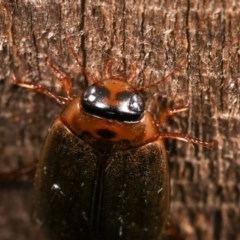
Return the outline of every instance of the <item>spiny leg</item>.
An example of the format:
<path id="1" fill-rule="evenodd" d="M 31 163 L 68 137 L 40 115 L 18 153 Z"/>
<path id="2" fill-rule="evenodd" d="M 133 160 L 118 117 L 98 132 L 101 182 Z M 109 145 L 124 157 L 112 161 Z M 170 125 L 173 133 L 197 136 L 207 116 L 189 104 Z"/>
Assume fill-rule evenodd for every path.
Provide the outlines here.
<path id="1" fill-rule="evenodd" d="M 58 75 L 58 79 L 61 83 L 64 90 L 67 96 L 67 98 L 62 97 L 51 91 L 45 87 L 37 83 L 33 83 L 19 80 L 13 73 L 12 78 L 13 83 L 22 87 L 34 90 L 35 91 L 43 94 L 55 101 L 59 104 L 64 105 L 70 98 L 71 100 L 70 93 L 71 86 L 70 84 L 70 80 L 58 71 L 58 69 L 54 66 L 48 61 L 47 60 L 47 65 Z M 36 164 L 33 164 L 20 169 L 7 172 L 1 172 L 0 175 L 0 182 L 7 182 L 19 179 L 21 176 L 26 175 L 35 171 L 36 167 Z"/>
<path id="2" fill-rule="evenodd" d="M 195 138 L 188 134 L 169 132 L 171 133 L 160 133 L 159 132 L 158 137 L 165 138 L 177 139 L 183 141 L 193 144 L 201 145 L 202 146 L 207 148 L 211 148 L 217 146 L 217 142 L 215 141 L 209 142 L 200 140 L 200 139 Z M 169 108 L 162 110 L 159 116 L 159 121 L 158 126 L 160 126 L 166 121 L 168 117 L 173 116 L 174 114 L 188 110 L 190 104 L 189 101 L 185 104 L 185 105 L 177 107 L 173 109 L 169 109 Z"/>
<path id="3" fill-rule="evenodd" d="M 200 145 L 207 148 L 212 148 L 217 146 L 217 141 L 208 142 L 200 140 L 200 139 L 195 138 L 188 134 L 176 133 L 168 132 L 170 133 L 160 133 L 157 135 L 161 138 L 167 138 L 176 139 L 187 142 L 193 144 Z"/>
<path id="4" fill-rule="evenodd" d="M 64 105 L 67 101 L 68 100 L 59 96 L 55 93 L 51 91 L 45 87 L 37 83 L 33 83 L 19 80 L 19 78 L 18 80 L 14 74 L 12 76 L 13 80 L 12 80 L 14 84 L 18 85 L 25 88 L 31 89 L 37 92 L 39 92 L 45 95 L 51 99 L 55 101 L 59 104 Z"/>
<path id="5" fill-rule="evenodd" d="M 139 87 L 136 89 L 138 91 L 143 90 L 147 88 L 150 88 L 158 85 L 158 84 L 167 80 L 176 72 L 180 71 L 181 70 L 183 65 L 185 62 L 185 60 L 183 60 L 180 64 L 173 68 L 173 70 L 171 72 L 164 76 L 159 80 L 151 84 L 145 86 Z"/>
<path id="6" fill-rule="evenodd" d="M 55 93 L 51 91 L 45 87 L 39 84 L 35 83 L 34 83 L 18 80 L 14 74 L 12 76 L 13 80 L 12 78 L 13 83 L 22 87 L 34 90 L 35 91 L 39 92 L 45 95 L 51 99 L 62 105 L 66 104 L 66 103 L 69 99 L 64 98 L 59 96 Z M 19 179 L 20 178 L 25 175 L 29 174 L 35 171 L 36 167 L 36 164 L 32 164 L 30 165 L 25 167 L 21 169 L 16 170 L 7 172 L 1 172 L 0 175 L 0 182 L 7 182 Z M 62 85 L 67 81 L 61 81 Z"/>
<path id="7" fill-rule="evenodd" d="M 160 126 L 164 123 L 166 122 L 167 118 L 172 116 L 177 113 L 181 112 L 186 111 L 188 110 L 190 103 L 189 105 L 189 101 L 187 101 L 187 103 L 182 106 L 178 106 L 178 107 L 172 109 L 168 108 L 162 110 L 159 115 L 158 122 L 158 126 Z"/>

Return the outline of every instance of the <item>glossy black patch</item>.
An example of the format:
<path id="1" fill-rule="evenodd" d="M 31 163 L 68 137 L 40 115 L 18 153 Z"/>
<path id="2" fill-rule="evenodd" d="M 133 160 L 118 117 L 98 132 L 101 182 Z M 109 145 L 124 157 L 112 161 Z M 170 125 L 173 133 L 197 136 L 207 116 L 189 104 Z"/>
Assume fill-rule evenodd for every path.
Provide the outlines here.
<path id="1" fill-rule="evenodd" d="M 101 85 L 93 84 L 86 89 L 81 99 L 81 103 L 83 108 L 87 113 L 91 114 L 108 119 L 111 119 L 119 121 L 138 121 L 142 116 L 145 109 L 145 105 L 142 96 L 138 93 L 127 91 L 122 91 L 117 94 L 115 99 L 116 105 L 111 105 L 109 99 L 110 94 L 109 90 L 105 88 Z"/>
<path id="2" fill-rule="evenodd" d="M 107 129 L 99 129 L 97 132 L 98 135 L 103 138 L 107 139 L 111 139 L 115 137 L 116 135 L 116 133 Z"/>
<path id="3" fill-rule="evenodd" d="M 116 99 L 120 102 L 124 102 L 128 101 L 129 103 L 129 105 L 128 105 L 131 111 L 138 113 L 142 113 L 140 112 L 144 111 L 145 106 L 143 98 L 141 95 L 141 94 L 135 92 L 121 91 L 123 92 L 119 92 L 116 96 Z"/>

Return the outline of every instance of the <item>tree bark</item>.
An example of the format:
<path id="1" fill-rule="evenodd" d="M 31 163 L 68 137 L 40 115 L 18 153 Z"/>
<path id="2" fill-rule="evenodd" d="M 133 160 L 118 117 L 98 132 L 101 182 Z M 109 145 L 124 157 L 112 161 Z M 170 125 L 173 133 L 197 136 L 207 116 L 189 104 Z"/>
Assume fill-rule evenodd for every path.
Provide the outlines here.
<path id="1" fill-rule="evenodd" d="M 212 240 L 229 240 L 240 239 L 240 108 L 240 63 L 239 59 L 240 37 L 240 2 L 219 0 L 203 1 L 179 1 L 175 0 L 165 1 L 150 0 L 132 1 L 102 1 L 98 0 L 84 1 L 41 1 L 35 0 L 16 1 L 0 0 L 0 127 L 0 150 L 1 154 L 0 169 L 6 171 L 20 168 L 37 161 L 44 138 L 51 123 L 61 110 L 54 102 L 39 94 L 14 86 L 11 81 L 13 72 L 21 81 L 40 82 L 57 92 L 61 92 L 55 76 L 45 63 L 46 57 L 68 76 L 72 79 L 74 94 L 80 94 L 86 85 L 87 81 L 76 64 L 66 40 L 66 31 L 83 65 L 100 79 L 104 77 L 104 62 L 109 59 L 113 59 L 117 62 L 113 67 L 113 71 L 120 71 L 127 75 L 133 62 L 137 65 L 137 76 L 133 83 L 143 86 L 158 80 L 184 61 L 181 71 L 174 73 L 172 78 L 147 91 L 151 97 L 152 108 L 156 116 L 165 99 L 175 107 L 189 101 L 189 111 L 177 115 L 167 121 L 162 131 L 187 133 L 207 141 L 218 140 L 218 147 L 209 149 L 173 140 L 166 141 L 168 151 L 171 180 L 171 221 L 183 239 Z M 31 222 L 31 195 L 33 178 L 24 177 L 20 182 L 0 184 L 0 239 L 5 240 L 42 239 Z"/>

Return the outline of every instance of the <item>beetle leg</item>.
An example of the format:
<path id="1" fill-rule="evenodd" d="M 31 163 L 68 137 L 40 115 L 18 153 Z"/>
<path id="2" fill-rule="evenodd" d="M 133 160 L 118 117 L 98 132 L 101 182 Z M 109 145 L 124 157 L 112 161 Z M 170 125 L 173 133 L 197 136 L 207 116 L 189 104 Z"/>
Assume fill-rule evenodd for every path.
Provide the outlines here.
<path id="1" fill-rule="evenodd" d="M 179 72 L 182 68 L 186 61 L 184 60 L 182 61 L 181 62 L 181 63 L 173 68 L 173 70 L 166 75 L 162 77 L 162 78 L 151 84 L 144 86 L 136 88 L 136 91 L 138 91 L 142 90 L 156 86 L 161 83 L 169 79 L 175 72 Z"/>
<path id="2" fill-rule="evenodd" d="M 207 148 L 211 148 L 217 146 L 217 142 L 215 141 L 209 142 L 203 141 L 199 139 L 195 138 L 190 135 L 186 134 L 178 133 L 168 132 L 170 133 L 160 133 L 159 132 L 158 137 L 163 138 L 167 138 L 176 139 L 187 142 L 193 144 L 200 145 Z"/>
<path id="3" fill-rule="evenodd" d="M 67 101 L 67 99 L 57 96 L 56 93 L 55 93 L 51 91 L 45 87 L 39 84 L 35 83 L 34 83 L 18 80 L 14 74 L 12 75 L 13 79 L 13 83 L 22 87 L 28 88 L 29 89 L 33 89 L 33 90 L 41 93 L 47 96 L 58 103 L 59 104 L 64 105 Z"/>
<path id="4" fill-rule="evenodd" d="M 19 179 L 23 176 L 30 174 L 35 173 L 36 167 L 36 163 L 35 163 L 21 169 L 5 172 L 1 172 L 0 175 L 0 182 L 9 182 L 14 181 Z"/>
<path id="5" fill-rule="evenodd" d="M 189 101 L 187 101 L 187 103 L 185 105 L 177 107 L 173 109 L 167 108 L 162 110 L 159 115 L 158 121 L 158 125 L 160 126 L 164 123 L 165 123 L 168 117 L 172 116 L 177 113 L 185 111 L 187 111 L 189 107 Z"/>

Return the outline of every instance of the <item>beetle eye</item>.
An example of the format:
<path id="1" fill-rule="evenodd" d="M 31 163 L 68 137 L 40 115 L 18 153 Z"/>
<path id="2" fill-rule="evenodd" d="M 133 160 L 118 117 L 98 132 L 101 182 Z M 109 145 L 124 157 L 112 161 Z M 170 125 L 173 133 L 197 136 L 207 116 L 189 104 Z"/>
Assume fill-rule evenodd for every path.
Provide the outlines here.
<path id="1" fill-rule="evenodd" d="M 137 113 L 141 113 L 140 112 L 142 113 L 144 110 L 144 102 L 142 98 L 139 94 L 133 94 L 130 98 L 129 104 L 129 108 L 132 112 L 133 111 Z"/>

